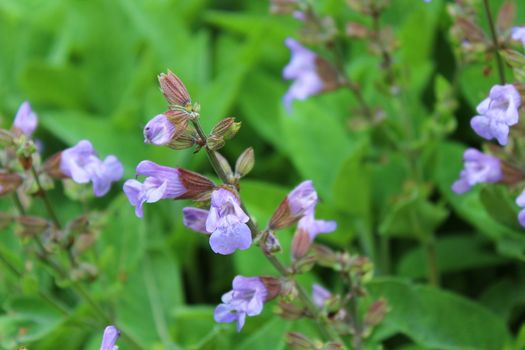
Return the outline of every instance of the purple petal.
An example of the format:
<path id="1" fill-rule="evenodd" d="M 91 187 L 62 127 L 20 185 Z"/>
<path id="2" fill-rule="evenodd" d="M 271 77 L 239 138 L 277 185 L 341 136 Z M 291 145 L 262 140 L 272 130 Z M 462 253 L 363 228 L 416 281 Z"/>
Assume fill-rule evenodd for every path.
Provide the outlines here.
<path id="1" fill-rule="evenodd" d="M 252 241 L 251 232 L 248 226 L 234 219 L 232 220 L 227 220 L 227 225 L 218 227 L 212 234 L 210 237 L 210 245 L 213 251 L 216 253 L 224 255 L 232 254 L 237 249 L 244 250 L 250 248 Z"/>
<path id="2" fill-rule="evenodd" d="M 28 101 L 24 101 L 20 106 L 16 114 L 13 124 L 14 127 L 22 131 L 26 136 L 30 137 L 36 129 L 38 122 L 37 116 L 32 109 Z"/>
<path id="3" fill-rule="evenodd" d="M 183 209 L 183 224 L 188 228 L 194 231 L 206 234 L 209 234 L 206 230 L 206 222 L 208 217 L 209 211 L 201 209 L 195 208 L 187 207 Z"/>
<path id="4" fill-rule="evenodd" d="M 332 293 L 320 285 L 318 284 L 313 284 L 312 289 L 313 289 L 312 294 L 312 299 L 315 305 L 316 304 L 319 308 L 323 307 L 326 301 L 332 297 Z"/>
<path id="5" fill-rule="evenodd" d="M 176 131 L 175 127 L 164 114 L 159 114 L 149 121 L 146 125 L 144 129 L 144 133 L 145 143 L 149 143 L 157 145 L 165 145 L 171 142 Z"/>
<path id="6" fill-rule="evenodd" d="M 116 342 L 120 335 L 120 333 L 116 327 L 114 326 L 107 326 L 104 331 L 102 342 L 100 348 L 100 350 L 114 350 Z"/>

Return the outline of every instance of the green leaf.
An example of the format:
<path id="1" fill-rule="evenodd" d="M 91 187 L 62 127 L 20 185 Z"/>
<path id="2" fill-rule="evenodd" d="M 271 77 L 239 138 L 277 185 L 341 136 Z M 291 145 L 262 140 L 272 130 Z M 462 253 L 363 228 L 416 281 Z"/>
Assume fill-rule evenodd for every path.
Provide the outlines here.
<path id="1" fill-rule="evenodd" d="M 480 305 L 451 293 L 430 287 L 413 284 L 401 280 L 393 279 L 378 279 L 367 285 L 372 299 L 383 298 L 387 300 L 390 310 L 381 326 L 392 329 L 409 337 L 417 343 L 426 347 L 435 348 L 443 350 L 485 350 L 502 349 L 510 340 L 510 334 L 503 321 L 495 315 Z"/>
<path id="2" fill-rule="evenodd" d="M 258 330 L 252 334 L 244 341 L 235 348 L 238 350 L 264 350 L 268 349 L 268 345 L 271 344 L 271 348 L 277 350 L 286 348 L 285 339 L 285 335 L 291 322 L 275 317 Z"/>
<path id="3" fill-rule="evenodd" d="M 501 185 L 492 185 L 483 187 L 480 192 L 480 199 L 486 211 L 493 219 L 502 224 L 511 228 L 519 230 L 521 226 L 519 225 L 517 217 L 518 213 L 517 206 L 511 198 L 508 189 Z"/>

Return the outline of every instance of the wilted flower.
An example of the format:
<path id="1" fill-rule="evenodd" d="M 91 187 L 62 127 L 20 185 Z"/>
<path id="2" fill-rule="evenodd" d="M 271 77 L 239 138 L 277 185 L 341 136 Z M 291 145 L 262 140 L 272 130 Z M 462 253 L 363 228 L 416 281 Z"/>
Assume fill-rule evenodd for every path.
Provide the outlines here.
<path id="1" fill-rule="evenodd" d="M 28 101 L 21 104 L 18 110 L 13 123 L 13 128 L 20 130 L 24 134 L 30 138 L 37 126 L 38 120 L 37 116 L 32 109 Z"/>
<path id="2" fill-rule="evenodd" d="M 232 282 L 233 289 L 222 296 L 222 303 L 216 307 L 214 315 L 215 321 L 221 323 L 226 323 L 237 322 L 237 331 L 240 331 L 244 325 L 246 316 L 255 316 L 262 313 L 263 305 L 267 298 L 268 292 L 264 284 L 260 278 L 256 277 L 250 277 L 236 276 Z"/>
<path id="3" fill-rule="evenodd" d="M 316 61 L 318 57 L 314 52 L 304 47 L 298 42 L 291 38 L 287 38 L 285 42 L 286 46 L 291 50 L 292 56 L 290 61 L 283 71 L 283 77 L 288 80 L 294 80 L 294 81 L 285 95 L 283 101 L 287 109 L 291 111 L 291 104 L 294 99 L 304 100 L 310 96 L 317 94 L 324 90 L 324 83 L 317 71 Z"/>
<path id="4" fill-rule="evenodd" d="M 135 213 L 139 218 L 143 217 L 143 204 L 156 202 L 162 199 L 192 198 L 204 192 L 211 190 L 214 185 L 209 179 L 199 174 L 180 168 L 173 168 L 159 165 L 151 161 L 146 160 L 139 163 L 136 169 L 137 176 L 147 176 L 143 183 L 133 179 L 125 181 L 123 189 L 130 202 L 136 208 Z"/>
<path id="5" fill-rule="evenodd" d="M 206 222 L 209 214 L 208 210 L 201 209 L 197 208 L 187 207 L 183 209 L 183 224 L 188 228 L 194 231 L 207 234 L 209 233 L 206 230 Z"/>
<path id="6" fill-rule="evenodd" d="M 111 325 L 112 326 L 107 326 L 104 331 L 102 342 L 100 348 L 100 350 L 117 350 L 118 346 L 115 345 L 120 335 L 120 333 L 116 327 Z"/>
<path id="7" fill-rule="evenodd" d="M 312 300 L 314 304 L 321 308 L 323 307 L 327 300 L 331 298 L 332 296 L 331 292 L 326 289 L 320 285 L 318 284 L 313 284 L 312 289 Z"/>
<path id="8" fill-rule="evenodd" d="M 103 161 L 99 159 L 91 143 L 86 140 L 82 140 L 76 145 L 63 151 L 60 156 L 60 160 L 59 167 L 61 172 L 68 177 L 72 178 L 76 182 L 81 184 L 91 182 L 93 183 L 93 189 L 96 196 L 102 196 L 108 192 L 112 182 L 120 180 L 123 175 L 123 167 L 119 160 L 113 155 L 107 156 Z"/>
<path id="9" fill-rule="evenodd" d="M 498 158 L 485 154 L 473 148 L 469 148 L 464 153 L 464 168 L 460 173 L 460 179 L 455 182 L 452 186 L 452 190 L 457 193 L 463 193 L 468 191 L 473 185 L 480 183 L 488 183 L 497 182 L 501 180 L 503 176 L 501 169 L 500 162 Z"/>
<path id="10" fill-rule="evenodd" d="M 283 200 L 270 221 L 270 227 L 273 229 L 277 229 L 286 227 L 294 223 L 306 214 L 313 212 L 318 200 L 318 196 L 313 186 L 312 181 L 308 180 L 301 183 L 289 193 L 285 199 Z"/>
<path id="11" fill-rule="evenodd" d="M 525 48 L 525 26 L 520 26 L 522 27 L 513 27 L 511 30 L 511 36 L 513 40 L 520 41 Z"/>
<path id="12" fill-rule="evenodd" d="M 245 224 L 249 221 L 249 217 L 244 213 L 236 196 L 231 192 L 223 188 L 219 188 L 212 193 L 210 210 L 206 222 L 206 232 L 211 233 L 210 240 L 210 246 L 214 252 L 225 255 L 233 253 L 237 249 L 243 250 L 249 248 L 252 242 L 252 238 L 250 228 Z"/>
<path id="13" fill-rule="evenodd" d="M 488 97 L 477 106 L 477 111 L 479 115 L 472 118 L 471 125 L 475 132 L 482 137 L 488 140 L 496 138 L 501 145 L 506 145 L 508 140 L 509 127 L 518 123 L 519 118 L 519 114 L 518 110 L 521 103 L 521 98 L 519 93 L 515 87 L 511 84 L 505 85 L 496 85 L 491 89 Z"/>

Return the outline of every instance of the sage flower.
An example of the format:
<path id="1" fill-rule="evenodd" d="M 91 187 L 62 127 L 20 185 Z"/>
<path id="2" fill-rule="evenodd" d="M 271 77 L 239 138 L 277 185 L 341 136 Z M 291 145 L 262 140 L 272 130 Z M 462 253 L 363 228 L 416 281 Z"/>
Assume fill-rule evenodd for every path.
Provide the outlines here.
<path id="1" fill-rule="evenodd" d="M 521 226 L 524 227 L 525 227 L 525 190 L 523 190 L 523 191 L 516 199 L 516 203 L 521 209 L 518 215 L 518 220 Z"/>
<path id="2" fill-rule="evenodd" d="M 500 181 L 503 176 L 499 159 L 495 157 L 485 154 L 473 148 L 469 148 L 464 153 L 464 167 L 460 174 L 460 179 L 454 182 L 452 186 L 452 190 L 457 193 L 463 193 L 469 191 L 471 187 L 479 183 L 492 183 Z"/>
<path id="3" fill-rule="evenodd" d="M 519 118 L 519 114 L 518 110 L 521 103 L 521 96 L 515 87 L 511 84 L 505 85 L 496 85 L 491 89 L 488 97 L 477 106 L 477 111 L 479 115 L 472 118 L 471 125 L 475 132 L 480 136 L 488 140 L 495 138 L 502 145 L 506 145 L 508 141 L 509 127 L 518 123 Z"/>
<path id="4" fill-rule="evenodd" d="M 321 308 L 323 307 L 326 302 L 326 301 L 332 297 L 332 293 L 320 285 L 318 284 L 313 284 L 312 289 L 312 300 L 314 304 Z"/>
<path id="5" fill-rule="evenodd" d="M 277 229 L 284 228 L 298 221 L 303 216 L 313 212 L 318 200 L 318 196 L 313 185 L 312 181 L 308 180 L 301 183 L 289 193 L 281 203 L 273 215 L 270 221 L 270 227 L 273 229 Z"/>
<path id="6" fill-rule="evenodd" d="M 245 323 L 246 316 L 254 316 L 258 315 L 262 312 L 264 303 L 268 297 L 268 292 L 262 280 L 257 277 L 250 277 L 236 276 L 233 281 L 232 285 L 233 289 L 222 296 L 222 303 L 217 306 L 214 313 L 214 318 L 216 322 L 223 323 L 227 323 L 236 322 L 238 332 L 242 329 Z"/>
<path id="7" fill-rule="evenodd" d="M 519 27 L 513 27 L 511 30 L 511 36 L 513 40 L 520 41 L 525 48 L 525 26 L 521 26 Z"/>
<path id="8" fill-rule="evenodd" d="M 201 209 L 197 208 L 187 207 L 183 209 L 183 224 L 188 228 L 194 231 L 206 234 L 210 234 L 206 230 L 206 222 L 209 214 L 208 210 Z"/>
<path id="9" fill-rule="evenodd" d="M 36 113 L 32 109 L 28 101 L 24 101 L 20 106 L 17 112 L 13 123 L 13 127 L 19 130 L 28 137 L 31 137 L 33 133 L 36 129 L 38 123 L 38 119 Z"/>
<path id="10" fill-rule="evenodd" d="M 105 328 L 102 341 L 100 348 L 100 350 L 118 350 L 118 346 L 115 345 L 120 335 L 120 333 L 116 327 L 111 325 Z"/>

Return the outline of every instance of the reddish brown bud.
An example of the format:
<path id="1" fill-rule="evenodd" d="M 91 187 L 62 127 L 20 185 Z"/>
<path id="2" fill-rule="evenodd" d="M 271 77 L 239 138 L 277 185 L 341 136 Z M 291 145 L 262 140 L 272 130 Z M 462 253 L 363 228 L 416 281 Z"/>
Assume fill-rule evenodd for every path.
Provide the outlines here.
<path id="1" fill-rule="evenodd" d="M 14 191 L 21 185 L 23 181 L 22 177 L 17 174 L 1 173 L 0 174 L 0 196 L 10 193 Z"/>
<path id="2" fill-rule="evenodd" d="M 253 169 L 255 161 L 254 156 L 254 152 L 252 147 L 249 147 L 241 154 L 237 160 L 235 168 L 235 172 L 238 177 L 243 177 L 245 176 Z"/>
<path id="3" fill-rule="evenodd" d="M 307 231 L 301 229 L 297 229 L 295 233 L 292 243 L 292 255 L 294 259 L 298 259 L 304 257 L 307 253 L 311 246 L 312 242 L 309 235 Z"/>
<path id="4" fill-rule="evenodd" d="M 188 127 L 189 118 L 188 114 L 182 111 L 176 110 L 171 110 L 163 113 L 171 124 L 175 126 L 175 132 L 171 140 L 175 140 L 184 134 Z"/>
<path id="5" fill-rule="evenodd" d="M 158 78 L 161 90 L 165 98 L 170 106 L 178 106 L 182 107 L 186 109 L 191 107 L 191 99 L 189 94 L 186 88 L 180 79 L 174 74 L 169 70 L 168 70 L 167 74 L 161 73 Z"/>
<path id="6" fill-rule="evenodd" d="M 312 341 L 304 335 L 301 333 L 295 332 L 291 332 L 287 334 L 286 341 L 289 346 L 294 350 L 314 350 L 319 349 L 317 345 Z"/>
<path id="7" fill-rule="evenodd" d="M 52 178 L 59 179 L 63 179 L 68 177 L 62 172 L 60 168 L 61 156 L 62 152 L 60 152 L 55 154 L 46 160 L 43 166 L 43 170 L 46 174 Z"/>
<path id="8" fill-rule="evenodd" d="M 273 277 L 267 276 L 261 276 L 260 279 L 264 285 L 268 293 L 266 297 L 265 301 L 268 301 L 273 299 L 279 295 L 281 290 L 281 281 L 278 279 Z"/>
<path id="9" fill-rule="evenodd" d="M 92 233 L 84 233 L 77 236 L 74 241 L 73 248 L 75 255 L 78 255 L 87 250 L 93 245 L 96 239 L 95 235 Z"/>
<path id="10" fill-rule="evenodd" d="M 323 91 L 331 91 L 337 89 L 340 85 L 339 74 L 336 68 L 328 61 L 318 56 L 317 56 L 315 61 L 316 67 L 316 72 L 323 82 Z"/>
<path id="11" fill-rule="evenodd" d="M 371 304 L 364 318 L 364 322 L 367 327 L 373 327 L 379 324 L 383 320 L 386 315 L 388 311 L 388 306 L 386 300 L 380 299 Z"/>
<path id="12" fill-rule="evenodd" d="M 195 198 L 200 196 L 204 193 L 211 191 L 215 186 L 213 182 L 206 177 L 195 172 L 190 171 L 182 168 L 179 168 L 178 170 L 181 182 L 187 191 L 184 195 L 178 198 L 185 199 L 190 199 Z"/>
<path id="13" fill-rule="evenodd" d="M 511 28 L 514 22 L 516 14 L 516 7 L 514 1 L 506 0 L 501 7 L 497 17 L 497 28 L 500 33 L 504 33 Z"/>
<path id="14" fill-rule="evenodd" d="M 40 234 L 47 230 L 50 226 L 50 223 L 46 220 L 42 218 L 31 216 L 21 216 L 17 218 L 17 222 L 21 225 L 22 229 L 19 235 L 26 236 L 32 236 Z"/>
<path id="15" fill-rule="evenodd" d="M 367 27 L 361 24 L 352 22 L 346 24 L 346 35 L 352 38 L 362 39 L 367 37 L 369 36 L 369 32 Z"/>
<path id="16" fill-rule="evenodd" d="M 280 204 L 276 211 L 274 213 L 270 221 L 269 226 L 272 230 L 275 230 L 285 228 L 293 224 L 301 218 L 292 214 L 288 202 L 288 198 L 286 197 Z"/>

